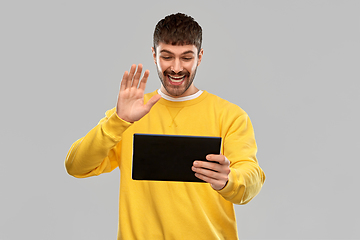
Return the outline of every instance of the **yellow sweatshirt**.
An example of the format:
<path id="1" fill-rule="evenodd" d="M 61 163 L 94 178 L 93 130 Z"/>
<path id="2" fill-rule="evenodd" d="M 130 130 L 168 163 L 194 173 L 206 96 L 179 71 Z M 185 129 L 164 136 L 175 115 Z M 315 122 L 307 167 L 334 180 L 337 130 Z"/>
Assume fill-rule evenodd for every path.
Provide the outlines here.
<path id="1" fill-rule="evenodd" d="M 187 240 L 238 239 L 237 228 L 233 204 L 245 204 L 258 194 L 265 180 L 265 176 L 256 159 L 256 153 L 257 149 L 252 125 L 248 116 L 241 108 L 208 92 L 204 91 L 200 96 L 194 99 L 182 102 L 174 102 L 163 99 L 156 103 L 149 113 L 140 120 L 132 124 L 124 121 L 117 116 L 115 108 L 106 112 L 106 116 L 84 137 L 76 141 L 70 149 L 65 162 L 66 169 L 70 175 L 80 178 L 88 177 L 111 171 L 117 167 L 121 168 L 120 189 L 118 239 L 133 240 L 176 240 L 183 239 Z M 231 170 L 228 184 L 221 191 L 216 191 L 207 183 L 174 182 L 158 181 L 136 181 L 131 178 L 132 168 L 132 146 L 134 133 L 209 136 L 222 137 L 221 154 L 225 155 L 231 162 Z M 145 94 L 146 103 L 156 92 Z"/>

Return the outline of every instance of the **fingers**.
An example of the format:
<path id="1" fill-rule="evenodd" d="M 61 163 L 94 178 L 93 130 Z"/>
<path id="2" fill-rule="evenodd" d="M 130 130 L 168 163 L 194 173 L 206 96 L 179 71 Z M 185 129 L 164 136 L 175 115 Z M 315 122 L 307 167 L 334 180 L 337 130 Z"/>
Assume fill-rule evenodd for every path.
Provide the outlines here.
<path id="1" fill-rule="evenodd" d="M 120 87 L 120 91 L 122 91 L 126 89 L 128 78 L 129 74 L 128 71 L 125 71 L 122 79 Z"/>
<path id="2" fill-rule="evenodd" d="M 227 184 L 228 180 L 229 179 L 228 174 L 217 172 L 208 169 L 200 168 L 195 168 L 195 170 L 193 166 L 193 171 L 195 171 L 195 176 L 200 179 L 210 184 L 215 190 L 219 190 L 223 188 Z M 230 173 L 230 169 L 229 172 L 227 173 Z"/>
<path id="3" fill-rule="evenodd" d="M 214 170 L 201 167 L 193 167 L 193 171 L 197 172 L 195 173 L 197 174 L 205 176 L 208 178 L 214 179 L 216 180 L 220 180 L 222 178 L 222 174 L 217 171 L 214 171 Z"/>
<path id="4" fill-rule="evenodd" d="M 227 178 L 222 180 L 212 178 L 205 175 L 199 174 L 200 173 L 195 173 L 195 176 L 200 179 L 208 183 L 212 186 L 212 188 L 216 190 L 220 190 L 224 188 L 226 185 L 228 181 L 228 179 Z"/>
<path id="5" fill-rule="evenodd" d="M 145 89 L 148 77 L 149 77 L 149 70 L 146 70 L 142 79 L 141 80 L 140 84 L 139 85 L 139 89 L 143 89 L 141 90 L 145 91 Z"/>
<path id="6" fill-rule="evenodd" d="M 218 155 L 210 154 L 205 157 L 210 162 L 202 161 L 194 161 L 192 169 L 195 173 L 195 176 L 202 180 L 211 184 L 214 189 L 219 190 L 223 188 L 226 184 L 229 178 L 228 177 L 230 173 L 230 162 L 225 156 L 220 154 Z"/>
<path id="7" fill-rule="evenodd" d="M 194 161 L 193 166 L 195 168 L 196 172 L 198 172 L 202 174 L 206 174 L 211 177 L 213 177 L 217 175 L 216 173 L 218 173 L 227 175 L 231 172 L 230 171 L 229 165 L 222 165 L 214 162 L 198 161 Z"/>
<path id="8" fill-rule="evenodd" d="M 138 68 L 134 63 L 131 67 L 129 72 L 127 71 L 125 71 L 125 72 L 122 79 L 120 87 L 120 90 L 124 90 L 128 88 L 133 87 L 137 88 L 139 86 L 140 89 L 145 90 L 147 80 L 149 76 L 149 70 L 146 70 L 142 79 L 140 80 L 141 75 L 143 67 L 141 63 L 140 65 L 139 63 Z M 140 81 L 140 86 L 139 84 Z"/>
<path id="9" fill-rule="evenodd" d="M 137 68 L 137 70 L 135 74 L 133 79 L 132 84 L 131 86 L 137 88 L 138 86 L 139 81 L 141 76 L 142 68 L 143 68 L 142 64 L 139 64 Z"/>
<path id="10" fill-rule="evenodd" d="M 130 71 L 128 75 L 128 77 L 126 81 L 126 88 L 130 88 L 132 85 L 133 78 L 135 73 L 136 67 L 136 66 L 137 65 L 133 64 L 130 69 Z"/>
<path id="11" fill-rule="evenodd" d="M 208 154 L 206 157 L 207 160 L 210 161 L 216 162 L 220 164 L 221 165 L 230 165 L 230 162 L 224 155 L 218 154 L 219 155 L 215 154 Z"/>

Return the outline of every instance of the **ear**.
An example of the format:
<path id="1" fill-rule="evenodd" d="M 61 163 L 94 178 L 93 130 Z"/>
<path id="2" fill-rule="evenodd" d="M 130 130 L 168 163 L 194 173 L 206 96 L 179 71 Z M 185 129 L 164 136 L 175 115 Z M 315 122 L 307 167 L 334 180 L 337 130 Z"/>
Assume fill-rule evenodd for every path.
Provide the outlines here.
<path id="1" fill-rule="evenodd" d="M 155 65 L 156 63 L 157 65 L 156 58 L 156 49 L 155 51 L 154 47 L 151 47 L 152 52 Z"/>
<path id="2" fill-rule="evenodd" d="M 203 54 L 203 49 L 201 49 L 198 56 L 198 61 L 197 66 L 199 66 L 201 62 Z"/>

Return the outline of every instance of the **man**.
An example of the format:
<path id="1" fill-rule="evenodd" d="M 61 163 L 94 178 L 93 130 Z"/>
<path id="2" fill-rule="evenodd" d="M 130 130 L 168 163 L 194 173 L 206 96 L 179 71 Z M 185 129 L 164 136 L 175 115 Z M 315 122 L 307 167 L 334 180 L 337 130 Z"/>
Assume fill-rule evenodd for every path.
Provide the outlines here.
<path id="1" fill-rule="evenodd" d="M 205 91 L 200 91 L 193 83 L 196 71 L 202 60 L 203 51 L 201 47 L 202 29 L 192 17 L 179 13 L 165 17 L 157 25 L 154 32 L 154 43 L 152 53 L 162 85 L 159 90 L 143 95 L 149 74 L 147 69 L 141 79 L 142 65 L 132 65 L 129 72 L 125 72 L 122 79 L 116 108 L 106 112 L 106 116 L 84 137 L 76 141 L 70 149 L 65 162 L 68 173 L 76 177 L 88 177 L 111 171 L 119 166 L 121 172 L 120 189 L 118 239 L 194 239 L 198 240 L 225 239 L 238 239 L 237 229 L 233 204 L 246 204 L 260 191 L 266 176 L 259 166 L 255 155 L 257 150 L 252 125 L 246 113 L 239 107 Z M 131 173 L 133 141 L 133 133 L 208 136 L 222 137 L 221 154 L 206 155 L 207 161 L 194 161 L 192 168 L 196 177 L 207 183 L 156 181 L 132 181 Z"/>

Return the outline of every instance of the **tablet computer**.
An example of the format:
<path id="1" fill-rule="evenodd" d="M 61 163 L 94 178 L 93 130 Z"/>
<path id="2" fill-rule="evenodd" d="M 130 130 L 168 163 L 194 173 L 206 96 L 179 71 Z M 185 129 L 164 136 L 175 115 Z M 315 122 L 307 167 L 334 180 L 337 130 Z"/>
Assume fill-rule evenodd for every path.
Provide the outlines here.
<path id="1" fill-rule="evenodd" d="M 195 160 L 201 160 L 206 161 L 206 155 L 211 154 L 220 154 L 221 142 L 221 137 L 192 136 L 184 135 L 167 135 L 145 134 L 134 134 L 133 139 L 133 151 L 132 174 L 132 180 L 174 181 L 187 182 L 205 182 L 197 178 L 191 168 Z"/>

